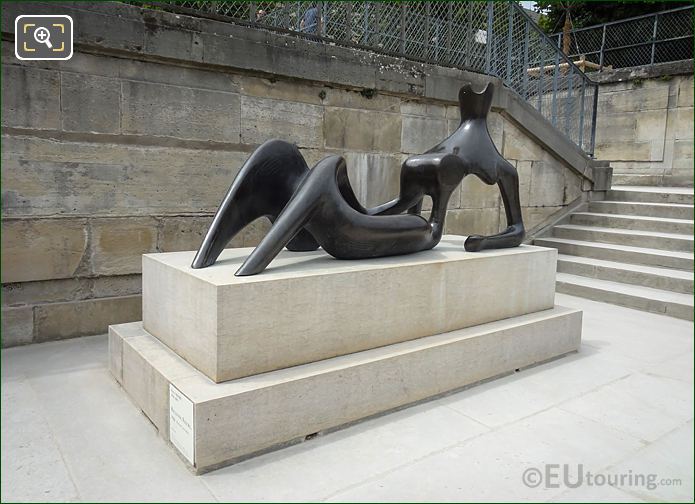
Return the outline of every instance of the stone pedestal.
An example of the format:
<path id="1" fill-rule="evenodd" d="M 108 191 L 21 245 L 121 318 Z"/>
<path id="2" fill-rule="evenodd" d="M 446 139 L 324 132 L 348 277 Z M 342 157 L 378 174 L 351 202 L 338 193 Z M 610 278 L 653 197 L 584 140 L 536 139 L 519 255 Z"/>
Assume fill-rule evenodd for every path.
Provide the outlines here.
<path id="1" fill-rule="evenodd" d="M 446 237 L 434 250 L 408 255 L 368 260 L 336 260 L 321 250 L 305 253 L 282 252 L 262 274 L 238 278 L 233 275 L 252 249 L 226 249 L 214 266 L 197 270 L 190 268 L 194 252 L 151 254 L 143 256 L 143 321 L 145 329 L 214 381 L 219 382 L 297 365 L 552 308 L 553 302 L 557 250 L 528 246 L 475 253 L 464 252 L 462 237 Z"/>
<path id="2" fill-rule="evenodd" d="M 227 249 L 216 266 L 202 270 L 189 269 L 193 252 L 148 255 L 143 259 L 143 322 L 111 326 L 109 333 L 110 370 L 125 390 L 194 471 L 200 473 L 375 415 L 578 350 L 581 336 L 581 312 L 553 305 L 556 250 L 530 246 L 480 253 L 465 253 L 462 237 L 448 237 L 434 250 L 408 256 L 361 261 L 337 261 L 321 251 L 295 254 L 285 251 L 264 274 L 239 279 L 232 274 L 251 249 Z"/>

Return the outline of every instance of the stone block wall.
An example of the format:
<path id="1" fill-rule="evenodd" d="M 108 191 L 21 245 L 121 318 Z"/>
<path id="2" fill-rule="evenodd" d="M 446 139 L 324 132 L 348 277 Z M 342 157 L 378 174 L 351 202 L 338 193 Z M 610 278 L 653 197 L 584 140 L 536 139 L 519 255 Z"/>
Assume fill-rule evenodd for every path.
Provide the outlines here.
<path id="1" fill-rule="evenodd" d="M 434 96 L 407 83 L 414 74 L 405 72 L 400 79 L 390 67 L 383 75 L 382 90 L 360 87 L 360 73 L 347 78 L 301 79 L 279 73 L 271 75 L 233 66 L 192 64 L 185 51 L 163 58 L 134 51 L 116 53 L 86 44 L 77 48 L 72 59 L 64 62 L 21 62 L 14 57 L 12 42 L 3 27 L 2 94 L 2 344 L 9 346 L 105 332 L 109 324 L 141 319 L 140 284 L 141 254 L 196 249 L 232 179 L 253 149 L 266 139 L 281 138 L 296 142 L 310 165 L 330 154 L 345 155 L 357 196 L 366 206 L 384 202 L 398 194 L 400 165 L 410 154 L 423 152 L 452 132 L 459 124 L 455 90 L 474 75 L 448 69 L 430 73 Z M 529 231 L 584 196 L 591 180 L 583 174 L 590 162 L 557 138 L 555 142 L 573 154 L 569 162 L 538 138 L 553 136 L 537 133 L 547 126 L 530 112 L 501 91 L 488 125 L 499 151 L 519 169 L 523 212 Z M 507 226 L 498 188 L 469 177 L 451 200 L 445 232 L 491 234 Z M 270 226 L 259 219 L 233 240 L 230 246 L 255 246 Z M 194 40 L 172 15 L 167 18 L 169 44 Z M 146 11 L 123 4 L 117 8 L 133 16 Z M 535 135 L 524 126 L 525 116 L 535 125 Z M 79 15 L 92 16 L 88 11 L 72 11 L 79 23 Z M 258 44 L 259 58 L 268 49 Z M 346 55 L 358 52 L 342 48 Z M 259 35 L 246 29 L 250 38 Z"/>
<path id="2" fill-rule="evenodd" d="M 591 76 L 600 82 L 596 137 L 596 158 L 610 162 L 613 169 L 614 182 L 628 184 L 693 186 L 693 65 L 691 60 L 687 62 L 661 64 L 654 67 L 641 67 L 611 71 Z"/>

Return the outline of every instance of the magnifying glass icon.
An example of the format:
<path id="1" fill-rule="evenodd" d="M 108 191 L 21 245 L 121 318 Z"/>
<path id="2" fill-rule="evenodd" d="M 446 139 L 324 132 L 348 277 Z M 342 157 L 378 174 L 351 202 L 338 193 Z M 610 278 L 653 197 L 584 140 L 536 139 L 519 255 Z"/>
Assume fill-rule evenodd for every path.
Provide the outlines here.
<path id="1" fill-rule="evenodd" d="M 46 44 L 47 48 L 52 48 L 52 45 L 50 41 L 50 32 L 47 28 L 43 27 L 38 27 L 34 32 L 34 38 L 36 42 Z"/>

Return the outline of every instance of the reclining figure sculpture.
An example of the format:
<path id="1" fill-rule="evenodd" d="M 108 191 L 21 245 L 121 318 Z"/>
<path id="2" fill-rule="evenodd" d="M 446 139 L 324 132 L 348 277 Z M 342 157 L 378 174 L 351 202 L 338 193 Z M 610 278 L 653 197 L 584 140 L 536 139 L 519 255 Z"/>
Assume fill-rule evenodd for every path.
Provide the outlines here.
<path id="1" fill-rule="evenodd" d="M 393 200 L 373 208 L 364 208 L 356 198 L 349 182 L 345 160 L 339 156 L 327 156 L 310 170 L 296 146 L 282 140 L 270 140 L 258 147 L 245 163 L 232 183 L 217 212 L 192 263 L 192 268 L 204 268 L 213 264 L 228 242 L 249 223 L 262 216 L 271 219 L 272 227 L 234 275 L 241 276 L 260 274 L 285 246 L 291 251 L 311 251 L 321 247 L 332 256 L 341 259 L 360 259 L 405 254 L 431 249 L 437 245 L 442 237 L 448 202 L 451 195 L 466 175 L 473 174 L 489 185 L 497 184 L 502 195 L 508 227 L 500 233 L 489 236 L 472 235 L 465 240 L 465 250 L 470 251 L 518 246 L 523 241 L 524 234 L 516 169 L 499 154 L 488 132 L 486 120 L 491 105 L 494 89 L 491 83 L 480 93 L 474 92 L 469 84 L 459 90 L 460 125 L 452 135 L 425 153 L 409 157 L 402 165 L 400 177 L 400 195 Z M 431 196 L 432 208 L 428 221 L 420 215 L 424 196 Z"/>

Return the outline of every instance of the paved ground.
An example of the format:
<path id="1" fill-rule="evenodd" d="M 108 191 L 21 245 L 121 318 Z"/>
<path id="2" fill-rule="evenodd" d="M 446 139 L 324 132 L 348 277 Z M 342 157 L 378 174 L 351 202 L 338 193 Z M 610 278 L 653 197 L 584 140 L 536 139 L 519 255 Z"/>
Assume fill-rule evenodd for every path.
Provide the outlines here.
<path id="1" fill-rule="evenodd" d="M 106 369 L 106 337 L 100 336 L 2 351 L 2 501 L 239 501 L 382 501 L 459 501 L 463 500 L 564 501 L 693 501 L 693 323 L 558 294 L 558 303 L 584 309 L 584 343 L 580 353 L 380 418 L 199 477 L 192 476 L 121 391 Z M 522 481 L 523 474 L 536 484 L 539 470 L 551 476 L 551 485 L 527 486 Z M 573 485 L 580 471 L 585 475 L 581 485 L 573 489 L 563 481 L 565 463 Z M 623 476 L 621 488 L 601 484 L 605 478 Z"/>

